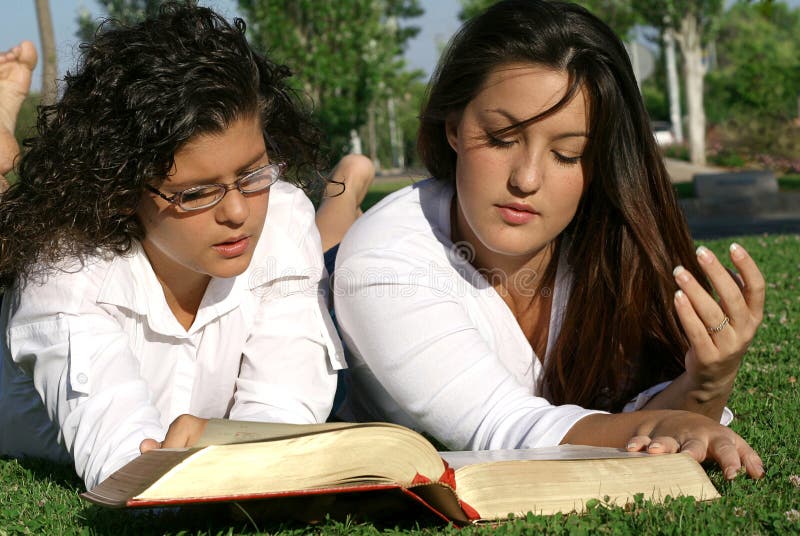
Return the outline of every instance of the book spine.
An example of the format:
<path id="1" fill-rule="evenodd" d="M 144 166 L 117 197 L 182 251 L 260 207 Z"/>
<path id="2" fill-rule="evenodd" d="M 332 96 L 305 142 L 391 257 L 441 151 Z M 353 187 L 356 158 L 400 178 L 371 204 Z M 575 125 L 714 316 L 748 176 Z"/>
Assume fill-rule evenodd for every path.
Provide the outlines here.
<path id="1" fill-rule="evenodd" d="M 455 493 L 458 499 L 458 503 L 465 516 L 471 521 L 479 520 L 481 517 L 479 513 L 467 503 L 458 497 L 456 477 L 454 469 L 444 460 L 445 469 L 440 478 L 439 477 L 439 482 L 451 488 Z"/>

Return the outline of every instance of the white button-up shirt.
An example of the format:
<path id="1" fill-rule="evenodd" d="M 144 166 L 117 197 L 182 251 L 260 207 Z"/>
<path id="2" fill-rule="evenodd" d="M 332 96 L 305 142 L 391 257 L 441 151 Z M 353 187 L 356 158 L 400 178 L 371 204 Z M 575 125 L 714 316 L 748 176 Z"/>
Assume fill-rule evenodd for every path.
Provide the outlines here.
<path id="1" fill-rule="evenodd" d="M 325 274 L 313 206 L 299 189 L 281 181 L 272 187 L 266 223 L 248 270 L 229 279 L 211 279 L 191 328 L 184 330 L 172 313 L 147 258 L 138 243 L 131 255 L 91 259 L 86 263 L 52 273 L 43 281 L 31 281 L 23 288 L 13 288 L 4 296 L 0 319 L 0 454 L 72 461 L 89 489 L 139 454 L 139 443 L 146 438 L 163 439 L 170 423 L 183 413 L 201 417 L 298 423 L 324 422 L 330 411 L 336 386 L 336 371 L 344 367 L 341 347 L 327 311 Z"/>
<path id="2" fill-rule="evenodd" d="M 477 450 L 556 446 L 578 420 L 597 412 L 574 405 L 552 405 L 543 394 L 544 368 L 508 306 L 486 278 L 501 275 L 477 271 L 470 263 L 471 251 L 466 244 L 454 244 L 451 239 L 450 218 L 454 192 L 451 184 L 429 179 L 392 194 L 357 221 L 349 231 L 338 250 L 334 283 L 335 310 L 341 334 L 350 352 L 348 401 L 339 414 L 343 419 L 388 420 L 429 433 L 450 448 Z M 562 254 L 553 291 L 547 353 L 559 335 L 571 285 L 571 272 Z M 624 412 L 639 409 L 668 384 L 664 383 L 642 392 L 624 408 Z M 727 408 L 722 421 L 728 423 L 732 415 Z"/>

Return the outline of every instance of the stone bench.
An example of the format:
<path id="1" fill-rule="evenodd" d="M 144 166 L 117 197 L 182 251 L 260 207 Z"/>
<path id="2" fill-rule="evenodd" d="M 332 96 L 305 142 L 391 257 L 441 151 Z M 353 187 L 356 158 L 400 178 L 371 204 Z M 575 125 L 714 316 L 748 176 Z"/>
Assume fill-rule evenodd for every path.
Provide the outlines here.
<path id="1" fill-rule="evenodd" d="M 694 194 L 696 198 L 747 198 L 765 195 L 778 194 L 778 183 L 772 171 L 766 170 L 749 170 L 745 171 L 705 174 L 697 174 L 693 176 Z"/>

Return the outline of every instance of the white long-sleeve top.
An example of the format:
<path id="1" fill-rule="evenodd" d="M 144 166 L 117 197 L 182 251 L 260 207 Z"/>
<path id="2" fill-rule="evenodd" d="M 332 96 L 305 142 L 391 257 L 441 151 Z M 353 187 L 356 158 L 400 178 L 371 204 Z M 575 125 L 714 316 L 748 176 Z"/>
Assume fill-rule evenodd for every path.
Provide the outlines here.
<path id="1" fill-rule="evenodd" d="M 326 275 L 322 266 L 321 242 L 314 223 L 314 208 L 301 190 L 281 181 L 272 187 L 265 226 L 248 269 L 238 277 L 211 280 L 192 325 L 187 331 L 177 321 L 168 306 L 161 287 L 140 245 L 131 255 L 92 259 L 83 265 L 53 273 L 43 282 L 31 282 L 4 295 L 0 320 L 0 454 L 41 457 L 72 462 L 89 489 L 139 454 L 139 443 L 146 438 L 163 439 L 170 423 L 185 412 L 200 417 L 299 423 L 323 422 L 330 412 L 336 385 L 336 371 L 344 367 L 343 352 L 326 308 Z"/>
<path id="2" fill-rule="evenodd" d="M 469 262 L 470 250 L 451 241 L 450 219 L 453 187 L 431 178 L 392 194 L 359 219 L 347 234 L 338 251 L 334 283 L 335 310 L 343 340 L 350 351 L 348 401 L 340 416 L 362 420 L 387 420 L 424 431 L 453 449 L 527 448 L 556 445 L 579 419 L 596 412 L 573 405 L 554 406 L 542 396 L 543 366 L 502 297 Z M 559 334 L 571 283 L 570 271 L 562 254 L 553 291 L 547 353 Z M 628 411 L 638 409 L 667 384 L 646 390 L 624 408 Z"/>

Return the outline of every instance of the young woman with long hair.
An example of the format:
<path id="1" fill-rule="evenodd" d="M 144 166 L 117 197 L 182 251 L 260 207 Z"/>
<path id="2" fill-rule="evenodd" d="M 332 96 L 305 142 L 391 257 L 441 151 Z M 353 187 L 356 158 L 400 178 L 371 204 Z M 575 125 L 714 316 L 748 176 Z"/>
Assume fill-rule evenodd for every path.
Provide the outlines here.
<path id="1" fill-rule="evenodd" d="M 433 177 L 394 194 L 357 221 L 341 245 L 336 263 L 335 309 L 344 340 L 352 352 L 349 413 L 344 416 L 395 421 L 425 431 L 453 449 L 534 447 L 562 442 L 620 446 L 657 452 L 686 450 L 699 459 L 716 458 L 730 479 L 743 464 L 752 476 L 764 474 L 758 457 L 739 436 L 719 424 L 743 354 L 761 321 L 765 283 L 754 262 L 738 244 L 731 247 L 731 259 L 741 274 L 742 289 L 707 248 L 695 250 L 662 161 L 625 49 L 608 26 L 578 5 L 536 0 L 506 0 L 465 24 L 453 39 L 433 76 L 421 115 L 418 151 Z M 712 285 L 721 298 L 718 304 L 711 295 Z"/>

